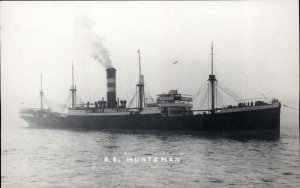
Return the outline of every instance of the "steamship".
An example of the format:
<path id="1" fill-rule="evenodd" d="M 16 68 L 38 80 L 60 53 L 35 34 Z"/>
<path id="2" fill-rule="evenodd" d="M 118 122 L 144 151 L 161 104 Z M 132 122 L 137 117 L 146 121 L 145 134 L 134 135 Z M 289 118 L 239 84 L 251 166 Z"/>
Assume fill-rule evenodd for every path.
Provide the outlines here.
<path id="1" fill-rule="evenodd" d="M 236 105 L 231 105 L 223 107 L 216 107 L 215 103 L 217 95 L 216 90 L 217 79 L 213 72 L 213 44 L 211 50 L 211 73 L 208 78 L 208 96 L 210 100 L 208 99 L 209 109 L 193 109 L 193 96 L 181 94 L 176 90 L 172 90 L 165 94 L 158 95 L 156 101 L 149 103 L 145 102 L 144 83 L 144 77 L 141 72 L 140 51 L 138 51 L 139 63 L 139 80 L 137 85 L 138 89 L 137 106 L 134 108 L 127 107 L 127 100 L 119 100 L 116 95 L 116 68 L 106 68 L 107 78 L 107 98 L 94 102 L 89 102 L 77 104 L 76 99 L 76 94 L 77 90 L 74 84 L 73 64 L 72 67 L 72 85 L 70 91 L 72 99 L 72 104 L 67 113 L 59 113 L 43 107 L 43 99 L 42 80 L 40 95 L 41 104 L 40 108 L 28 108 L 22 107 L 19 113 L 20 117 L 26 121 L 30 127 L 36 127 L 59 128 L 67 129 L 78 128 L 107 130 L 123 129 L 132 130 L 155 130 L 178 131 L 241 131 L 264 130 L 273 130 L 279 133 L 280 127 L 280 114 L 281 104 L 278 99 L 273 99 L 269 101 L 260 100 L 256 101 L 252 99 L 247 102 L 240 102 Z"/>

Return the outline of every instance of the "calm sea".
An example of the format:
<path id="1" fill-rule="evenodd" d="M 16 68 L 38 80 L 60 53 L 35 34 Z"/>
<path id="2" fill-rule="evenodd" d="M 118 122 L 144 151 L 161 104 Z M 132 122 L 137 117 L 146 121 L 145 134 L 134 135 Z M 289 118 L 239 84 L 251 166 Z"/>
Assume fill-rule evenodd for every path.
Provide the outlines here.
<path id="1" fill-rule="evenodd" d="M 62 130 L 30 128 L 6 125 L 1 131 L 1 186 L 6 187 L 173 187 L 300 187 L 299 133 L 299 127 L 282 127 L 280 139 L 257 139 L 247 138 L 243 135 L 228 136 L 224 135 L 195 135 L 187 133 L 183 135 L 174 133 L 168 134 L 164 132 L 131 132 L 109 131 Z"/>

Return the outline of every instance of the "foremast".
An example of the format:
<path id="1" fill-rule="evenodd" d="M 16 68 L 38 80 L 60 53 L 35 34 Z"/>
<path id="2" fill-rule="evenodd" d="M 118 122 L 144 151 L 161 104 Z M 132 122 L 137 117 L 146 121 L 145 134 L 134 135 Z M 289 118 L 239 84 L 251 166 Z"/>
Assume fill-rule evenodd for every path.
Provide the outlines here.
<path id="1" fill-rule="evenodd" d="M 77 90 L 75 85 L 74 84 L 74 73 L 73 62 L 72 64 L 72 84 L 70 89 L 71 93 L 72 101 L 72 108 L 75 107 L 76 103 L 76 92 Z"/>
<path id="2" fill-rule="evenodd" d="M 144 94 L 144 79 L 142 74 L 141 73 L 141 65 L 140 50 L 137 51 L 139 55 L 139 84 L 138 82 L 137 87 L 140 89 L 138 90 L 139 92 L 138 107 L 139 111 L 143 111 Z"/>
<path id="3" fill-rule="evenodd" d="M 216 77 L 213 73 L 213 54 L 214 56 L 213 51 L 213 43 L 212 41 L 211 52 L 211 75 L 210 73 L 209 78 L 208 80 L 210 84 L 211 88 L 211 113 L 215 113 L 215 103 L 214 105 L 215 99 L 215 83 L 217 80 L 216 81 Z"/>

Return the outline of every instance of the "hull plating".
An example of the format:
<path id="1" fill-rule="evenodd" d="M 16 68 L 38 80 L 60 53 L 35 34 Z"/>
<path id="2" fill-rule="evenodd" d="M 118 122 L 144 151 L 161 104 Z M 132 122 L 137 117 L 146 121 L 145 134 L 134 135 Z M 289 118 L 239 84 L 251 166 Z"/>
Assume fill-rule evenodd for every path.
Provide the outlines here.
<path id="1" fill-rule="evenodd" d="M 30 126 L 38 127 L 59 128 L 65 128 L 70 129 L 75 128 L 98 129 L 118 129 L 141 130 L 172 130 L 195 131 L 216 131 L 239 130 L 280 130 L 280 107 L 272 108 L 259 110 L 223 113 L 210 114 L 169 117 L 164 117 L 159 114 L 129 115 L 99 116 L 80 115 L 72 116 L 72 115 L 64 117 L 57 115 L 51 115 L 47 117 L 20 116 L 29 123 Z"/>

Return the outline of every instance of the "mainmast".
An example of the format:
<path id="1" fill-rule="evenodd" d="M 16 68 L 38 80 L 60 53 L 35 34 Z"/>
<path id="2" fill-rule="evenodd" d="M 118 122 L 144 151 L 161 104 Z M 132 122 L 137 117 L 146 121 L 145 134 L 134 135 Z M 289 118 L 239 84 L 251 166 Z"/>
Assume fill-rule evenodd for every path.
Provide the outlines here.
<path id="1" fill-rule="evenodd" d="M 41 106 L 40 107 L 42 111 L 43 109 L 43 96 L 42 83 L 42 72 L 41 74 L 41 78 L 40 82 L 41 80 L 41 85 L 40 96 L 40 100 L 41 100 L 40 104 Z"/>
<path id="2" fill-rule="evenodd" d="M 210 82 L 211 88 L 211 113 L 214 113 L 215 112 L 215 108 L 214 104 L 215 100 L 214 97 L 215 99 L 214 95 L 215 87 L 215 81 L 217 81 L 214 74 L 213 73 L 213 54 L 214 56 L 213 51 L 213 43 L 212 41 L 211 54 L 211 67 L 212 71 L 210 76 L 209 74 L 209 78 L 208 81 Z"/>
<path id="3" fill-rule="evenodd" d="M 72 108 L 75 106 L 76 102 L 76 86 L 74 84 L 74 76 L 73 61 L 72 64 L 72 85 L 70 90 L 72 93 Z"/>
<path id="4" fill-rule="evenodd" d="M 141 112 L 143 109 L 143 103 L 144 99 L 143 101 L 144 95 L 144 82 L 143 75 L 141 73 L 141 67 L 140 54 L 140 50 L 137 51 L 139 55 L 139 83 L 137 85 L 139 88 L 139 105 L 138 107 Z"/>

